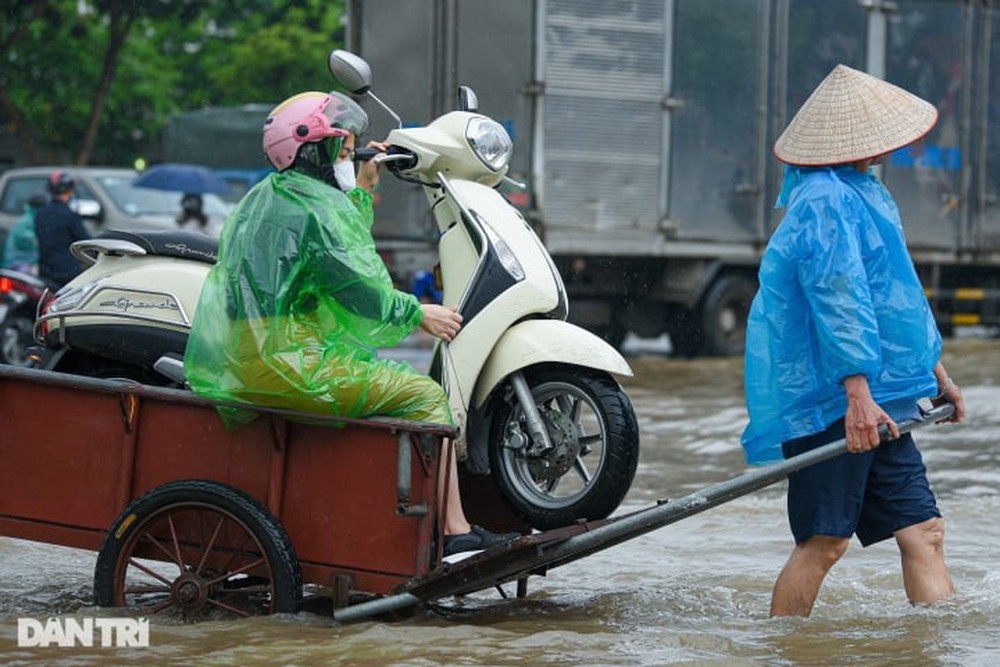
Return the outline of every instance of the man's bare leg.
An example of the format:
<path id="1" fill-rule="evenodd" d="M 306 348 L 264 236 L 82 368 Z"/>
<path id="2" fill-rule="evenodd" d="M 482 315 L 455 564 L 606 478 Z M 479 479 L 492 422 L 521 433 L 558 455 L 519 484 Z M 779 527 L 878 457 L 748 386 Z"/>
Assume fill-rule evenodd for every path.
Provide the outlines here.
<path id="1" fill-rule="evenodd" d="M 446 439 L 443 444 L 441 452 L 438 491 L 438 503 L 445 503 L 444 534 L 449 535 L 461 535 L 471 531 L 471 527 L 465 515 L 461 500 L 457 469 L 457 459 L 452 442 Z"/>
<path id="2" fill-rule="evenodd" d="M 770 616 L 809 616 L 819 592 L 822 582 L 830 569 L 846 551 L 849 543 L 847 538 L 823 536 L 815 536 L 800 544 L 797 544 L 777 580 L 773 590 Z"/>
<path id="3" fill-rule="evenodd" d="M 933 518 L 927 521 L 899 530 L 894 534 L 900 550 L 904 587 L 909 600 L 912 604 L 929 604 L 954 594 L 954 586 L 944 561 L 944 521 L 940 518 Z"/>

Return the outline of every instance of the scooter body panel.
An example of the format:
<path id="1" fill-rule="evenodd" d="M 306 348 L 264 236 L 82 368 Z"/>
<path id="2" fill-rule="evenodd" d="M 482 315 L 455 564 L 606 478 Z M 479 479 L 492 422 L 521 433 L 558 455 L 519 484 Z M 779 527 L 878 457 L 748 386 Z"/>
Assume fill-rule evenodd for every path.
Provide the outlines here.
<path id="1" fill-rule="evenodd" d="M 35 338 L 51 348 L 72 348 L 77 352 L 149 371 L 163 354 L 183 354 L 201 290 L 212 264 L 164 256 L 141 254 L 99 254 L 95 263 L 60 290 L 53 301 L 35 322 Z"/>
<path id="2" fill-rule="evenodd" d="M 632 371 L 628 363 L 616 349 L 602 339 L 586 330 L 564 321 L 536 319 L 523 321 L 507 329 L 493 348 L 480 374 L 473 397 L 474 405 L 481 408 L 494 389 L 512 372 L 538 364 L 556 363 L 602 370 L 615 375 L 632 376 Z"/>
<path id="3" fill-rule="evenodd" d="M 47 326 L 48 338 L 60 338 L 59 330 L 63 325 L 79 328 L 100 325 L 114 324 L 124 327 L 157 327 L 187 332 L 190 328 L 201 290 L 211 265 L 174 258 L 148 255 L 100 255 L 96 263 L 60 290 L 56 297 L 63 303 L 72 306 L 63 310 L 52 309 L 41 317 Z M 63 297 L 79 289 L 79 298 L 75 300 Z"/>
<path id="4" fill-rule="evenodd" d="M 562 317 L 565 305 L 563 285 L 542 243 L 521 215 L 494 189 L 469 181 L 445 180 L 447 197 L 433 190 L 428 192 L 441 233 L 440 252 L 445 305 L 457 305 L 464 318 L 462 329 L 452 342 L 438 351 L 442 359 L 441 380 L 448 396 L 453 416 L 457 424 L 464 424 L 473 394 L 483 368 L 497 343 L 514 323 L 533 315 Z M 460 444 L 465 438 L 464 429 L 459 437 Z"/>
<path id="5" fill-rule="evenodd" d="M 392 145 L 412 150 L 420 157 L 415 168 L 402 172 L 411 175 L 417 173 L 433 178 L 438 172 L 449 178 L 481 183 L 487 186 L 494 186 L 502 180 L 508 170 L 506 165 L 498 170 L 491 169 L 471 154 L 465 130 L 473 120 L 486 118 L 480 114 L 464 111 L 451 111 L 439 117 L 424 127 L 402 128 L 391 130 L 385 142 Z"/>

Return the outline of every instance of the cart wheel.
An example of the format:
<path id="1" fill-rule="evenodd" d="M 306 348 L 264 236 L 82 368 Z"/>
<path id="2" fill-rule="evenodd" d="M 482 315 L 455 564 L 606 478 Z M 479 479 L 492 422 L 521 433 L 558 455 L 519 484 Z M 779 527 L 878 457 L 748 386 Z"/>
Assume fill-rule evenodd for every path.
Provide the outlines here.
<path id="1" fill-rule="evenodd" d="M 164 612 L 180 614 L 185 620 L 194 620 L 214 614 L 243 616 L 298 612 L 302 601 L 302 581 L 297 559 L 284 529 L 265 507 L 244 492 L 218 482 L 190 480 L 169 483 L 151 490 L 129 505 L 110 528 L 99 553 L 95 569 L 95 598 L 97 605 L 127 607 L 144 616 Z"/>

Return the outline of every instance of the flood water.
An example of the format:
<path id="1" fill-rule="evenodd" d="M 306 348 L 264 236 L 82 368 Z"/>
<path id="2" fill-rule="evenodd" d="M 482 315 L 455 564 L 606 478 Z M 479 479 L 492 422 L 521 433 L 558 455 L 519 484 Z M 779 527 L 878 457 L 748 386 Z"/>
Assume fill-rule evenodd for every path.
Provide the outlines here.
<path id="1" fill-rule="evenodd" d="M 784 511 L 783 482 L 530 580 L 527 598 L 504 600 L 493 590 L 460 599 L 448 599 L 403 621 L 338 625 L 328 617 L 307 614 L 186 625 L 152 618 L 149 649 L 16 648 L 17 617 L 91 616 L 92 553 L 0 538 L 0 664 L 61 665 L 181 664 L 188 665 L 718 665 L 995 665 L 1000 654 L 1000 412 L 1000 340 L 962 339 L 945 342 L 945 364 L 964 392 L 969 412 L 966 424 L 927 427 L 916 433 L 947 525 L 947 559 L 958 591 L 954 598 L 929 608 L 911 608 L 904 596 L 896 549 L 891 541 L 863 550 L 856 542 L 828 577 L 810 619 L 768 619 L 770 588 L 791 547 Z M 741 359 L 683 361 L 641 352 L 631 358 L 636 377 L 624 382 L 637 410 L 643 449 L 636 481 L 620 511 L 636 510 L 664 497 L 677 497 L 744 472 L 738 437 L 747 419 L 741 394 Z"/>

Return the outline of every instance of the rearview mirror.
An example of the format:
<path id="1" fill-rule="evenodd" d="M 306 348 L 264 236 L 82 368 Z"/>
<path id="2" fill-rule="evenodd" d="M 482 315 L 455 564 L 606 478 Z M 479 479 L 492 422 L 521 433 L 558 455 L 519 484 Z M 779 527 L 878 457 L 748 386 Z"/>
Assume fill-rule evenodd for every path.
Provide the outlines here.
<path id="1" fill-rule="evenodd" d="M 336 81 L 348 91 L 355 95 L 363 95 L 369 92 L 372 84 L 372 76 L 370 67 L 362 58 L 348 51 L 338 49 L 331 52 L 328 63 L 331 73 Z"/>
<path id="2" fill-rule="evenodd" d="M 102 209 L 100 204 L 97 200 L 83 199 L 77 199 L 72 202 L 71 206 L 77 214 L 84 218 L 100 222 L 102 218 Z"/>
<path id="3" fill-rule="evenodd" d="M 459 109 L 463 111 L 478 112 L 478 98 L 472 88 L 463 85 L 458 87 Z"/>
<path id="4" fill-rule="evenodd" d="M 358 56 L 350 52 L 338 49 L 331 52 L 328 62 L 331 73 L 338 84 L 355 96 L 360 96 L 364 95 L 370 98 L 391 115 L 399 127 L 402 127 L 402 121 L 398 115 L 371 91 L 372 81 L 371 69 L 367 62 Z"/>

